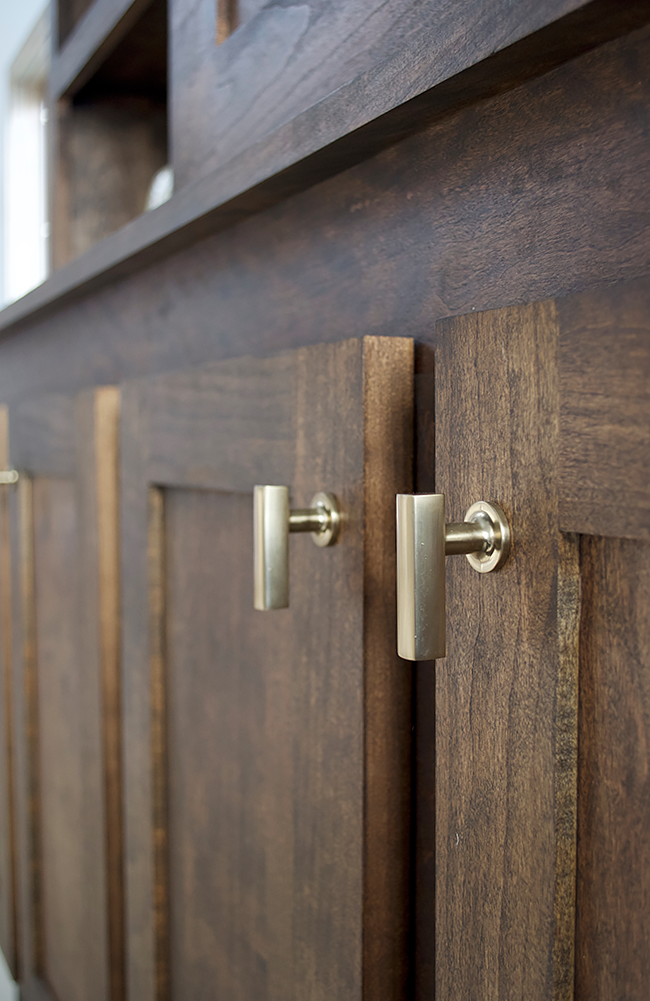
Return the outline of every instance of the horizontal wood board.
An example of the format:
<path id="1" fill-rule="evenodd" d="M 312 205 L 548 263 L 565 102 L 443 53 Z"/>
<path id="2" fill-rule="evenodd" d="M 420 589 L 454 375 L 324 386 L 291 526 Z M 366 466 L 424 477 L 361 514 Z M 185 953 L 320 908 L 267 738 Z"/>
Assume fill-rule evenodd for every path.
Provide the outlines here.
<path id="1" fill-rule="evenodd" d="M 259 355 L 301 344 L 340 339 L 351 332 L 410 336 L 431 344 L 433 323 L 441 316 L 497 307 L 524 298 L 542 299 L 635 278 L 650 272 L 650 176 L 645 149 L 650 121 L 649 36 L 646 30 L 585 55 L 541 79 L 458 114 L 346 173 L 275 208 L 34 324 L 0 344 L 0 394 L 4 399 L 107 382 L 248 353 Z"/>
<path id="2" fill-rule="evenodd" d="M 419 59 L 400 49 L 396 54 L 270 134 L 207 176 L 182 187 L 169 203 L 131 223 L 52 276 L 44 284 L 0 313 L 0 329 L 8 328 L 46 308 L 61 304 L 164 258 L 206 236 L 251 216 L 364 160 L 452 112 L 508 88 L 635 27 L 647 23 L 648 6 L 640 1 L 624 6 L 607 0 L 594 0 L 555 22 L 550 8 L 532 3 L 530 19 L 520 24 L 499 23 L 500 42 L 476 38 L 480 53 L 460 46 L 463 59 L 442 70 L 437 47 L 437 26 L 416 33 Z M 558 11 L 575 5 L 558 3 Z"/>
<path id="3" fill-rule="evenodd" d="M 215 9 L 212 0 L 197 0 L 189 18 L 182 3 L 175 7 L 172 19 L 172 115 L 174 122 L 174 165 L 179 187 L 204 175 L 286 123 L 295 123 L 291 143 L 308 135 L 299 116 L 320 105 L 318 128 L 322 136 L 336 120 L 326 113 L 326 103 L 338 92 L 337 112 L 340 125 L 346 118 L 349 131 L 369 124 L 371 118 L 424 94 L 428 81 L 444 88 L 459 74 L 486 61 L 473 79 L 458 79 L 441 98 L 447 106 L 470 97 L 473 86 L 497 85 L 497 90 L 559 64 L 571 44 L 574 56 L 594 44 L 644 24 L 648 14 L 641 6 L 573 0 L 520 1 L 515 9 L 501 0 L 475 0 L 459 9 L 454 0 L 314 0 L 264 5 L 218 48 L 213 45 Z M 425 108 L 421 101 L 403 109 L 398 129 L 412 127 Z M 384 138 L 397 138 L 395 120 L 382 122 Z M 504 55 L 509 67 L 489 64 L 496 53 Z M 372 140 L 365 131 L 366 154 Z M 504 72 L 498 85 L 492 74 Z"/>

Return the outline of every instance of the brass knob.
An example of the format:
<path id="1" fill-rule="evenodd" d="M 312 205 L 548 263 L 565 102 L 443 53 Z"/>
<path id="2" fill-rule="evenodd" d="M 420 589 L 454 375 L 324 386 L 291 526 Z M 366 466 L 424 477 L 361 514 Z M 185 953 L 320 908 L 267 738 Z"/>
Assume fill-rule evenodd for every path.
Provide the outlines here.
<path id="1" fill-rule="evenodd" d="M 439 659 L 446 657 L 445 560 L 447 555 L 466 555 L 469 562 L 478 572 L 485 573 L 501 568 L 508 557 L 511 541 L 510 526 L 504 513 L 498 505 L 482 501 L 473 504 L 467 512 L 463 523 L 445 524 L 445 498 L 443 494 L 398 494 L 397 499 L 397 578 L 398 656 L 411 661 Z"/>
<path id="2" fill-rule="evenodd" d="M 254 487 L 254 608 L 258 610 L 269 610 L 289 607 L 289 532 L 310 533 L 315 544 L 321 548 L 336 543 L 340 529 L 340 515 L 337 499 L 331 494 L 319 492 L 313 498 L 309 509 L 289 510 L 289 488 L 285 486 L 264 485 Z"/>

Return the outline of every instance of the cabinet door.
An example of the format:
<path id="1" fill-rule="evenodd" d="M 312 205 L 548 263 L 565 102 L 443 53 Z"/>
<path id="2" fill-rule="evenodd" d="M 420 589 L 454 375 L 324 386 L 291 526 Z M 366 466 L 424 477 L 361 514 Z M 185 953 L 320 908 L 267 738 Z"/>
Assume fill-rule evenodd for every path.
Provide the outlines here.
<path id="1" fill-rule="evenodd" d="M 407 975 L 410 716 L 411 670 L 395 656 L 395 493 L 412 482 L 413 348 L 406 339 L 367 338 L 299 350 L 269 359 L 244 359 L 136 381 L 123 387 L 122 492 L 124 630 L 124 709 L 129 997 L 141 1001 L 348 1001 L 402 998 Z M 308 536 L 291 536 L 290 607 L 268 613 L 253 610 L 253 485 L 284 484 L 291 490 L 292 507 L 307 507 L 317 490 L 336 494 L 343 510 L 343 528 L 336 546 L 318 549 Z"/>
<path id="2" fill-rule="evenodd" d="M 9 411 L 11 461 L 21 476 L 10 495 L 14 583 L 13 678 L 20 931 L 20 979 L 23 998 L 62 1001 L 115 1001 L 123 997 L 121 835 L 120 830 L 118 548 L 117 488 L 119 395 L 113 388 L 84 392 L 77 400 L 62 396 L 25 401 Z"/>
<path id="3" fill-rule="evenodd" d="M 448 521 L 459 520 L 476 500 L 497 500 L 511 517 L 514 537 L 512 557 L 500 573 L 478 575 L 462 556 L 447 559 L 447 658 L 418 668 L 417 723 L 418 739 L 417 998 L 441 1001 L 579 999 L 583 1001 L 644 1001 L 650 982 L 650 750 L 650 283 L 643 282 L 563 299 L 443 320 L 436 332 L 435 483 L 447 500 Z M 419 469 L 419 489 L 431 489 L 431 466 Z"/>

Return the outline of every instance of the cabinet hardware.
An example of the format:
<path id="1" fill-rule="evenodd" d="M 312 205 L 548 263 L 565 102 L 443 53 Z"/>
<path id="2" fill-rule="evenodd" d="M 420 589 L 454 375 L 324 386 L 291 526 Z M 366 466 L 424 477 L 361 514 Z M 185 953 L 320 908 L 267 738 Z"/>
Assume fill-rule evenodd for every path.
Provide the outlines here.
<path id="1" fill-rule="evenodd" d="M 340 514 L 337 499 L 331 494 L 320 492 L 313 496 L 310 509 L 289 510 L 289 488 L 285 486 L 259 485 L 254 487 L 254 607 L 258 610 L 269 610 L 289 607 L 289 532 L 310 533 L 315 544 L 319 547 L 331 546 L 336 542 L 340 529 Z"/>
<path id="2" fill-rule="evenodd" d="M 398 655 L 410 661 L 439 659 L 446 656 L 445 573 L 445 556 L 465 554 L 473 569 L 486 574 L 503 566 L 510 552 L 511 530 L 505 514 L 497 504 L 479 501 L 469 508 L 462 523 L 445 524 L 445 498 L 443 494 L 397 494 L 397 589 Z"/>
<path id="3" fill-rule="evenodd" d="M 17 483 L 19 478 L 19 472 L 13 469 L 9 469 L 7 470 L 0 470 L 0 485 L 9 485 Z"/>

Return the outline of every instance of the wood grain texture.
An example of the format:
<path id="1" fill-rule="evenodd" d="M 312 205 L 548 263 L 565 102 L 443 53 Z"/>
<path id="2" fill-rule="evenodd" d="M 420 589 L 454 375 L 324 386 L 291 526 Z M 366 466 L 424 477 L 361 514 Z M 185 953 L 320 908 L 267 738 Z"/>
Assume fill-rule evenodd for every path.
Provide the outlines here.
<path id="1" fill-rule="evenodd" d="M 407 991 L 409 918 L 411 767 L 411 671 L 395 656 L 396 616 L 396 548 L 386 542 L 395 537 L 395 507 L 388 495 L 398 481 L 412 489 L 414 427 L 413 422 L 413 347 L 411 341 L 397 347 L 387 339 L 368 339 L 364 352 L 364 517 L 365 521 L 364 590 L 365 819 L 363 999 L 403 998 Z"/>
<path id="2" fill-rule="evenodd" d="M 410 482 L 411 454 L 412 344 L 372 339 L 310 349 L 267 360 L 248 359 L 127 384 L 124 391 L 123 494 L 125 591 L 125 698 L 129 939 L 129 990 L 140 998 L 226 996 L 234 998 L 402 998 L 406 976 L 408 893 L 410 675 L 393 653 L 392 512 L 396 482 Z M 289 482 L 295 504 L 303 505 L 325 484 L 338 495 L 347 517 L 340 545 L 320 552 L 305 538 L 291 540 L 291 609 L 265 616 L 252 610 L 251 495 L 254 482 Z M 142 594 L 161 595 L 160 585 L 147 589 L 147 493 L 151 482 L 164 489 L 164 563 L 155 576 L 164 578 L 164 680 L 166 687 L 166 749 L 151 760 L 152 723 L 157 716 L 145 651 L 151 651 L 150 612 L 162 599 L 143 603 Z M 167 759 L 167 771 L 169 926 L 169 974 L 156 958 L 154 908 L 160 887 L 154 881 L 156 760 Z M 371 504 L 378 517 L 374 530 L 364 529 Z"/>
<path id="3" fill-rule="evenodd" d="M 79 512 L 80 609 L 78 631 L 79 654 L 85 673 L 94 676 L 93 703 L 89 711 L 101 743 L 99 754 L 101 762 L 93 782 L 92 795 L 100 829 L 94 831 L 100 857 L 96 864 L 104 884 L 102 893 L 97 894 L 98 905 L 102 912 L 102 952 L 91 960 L 100 969 L 106 969 L 106 994 L 108 1001 L 121 1001 L 124 997 L 124 898 L 123 873 L 121 706 L 121 610 L 119 552 L 119 391 L 114 387 L 85 390 L 77 399 L 75 406 L 77 475 Z"/>
<path id="4" fill-rule="evenodd" d="M 436 487 L 446 494 L 448 520 L 460 520 L 469 505 L 479 499 L 497 499 L 513 522 L 514 553 L 503 571 L 482 578 L 461 557 L 447 560 L 447 606 L 448 658 L 436 663 L 436 734 L 435 887 L 420 896 L 420 907 L 435 907 L 436 970 L 424 970 L 419 996 L 430 996 L 432 973 L 438 998 L 567 999 L 572 998 L 573 955 L 579 591 L 577 540 L 559 536 L 556 466 L 558 406 L 556 314 L 552 302 L 443 321 L 437 330 L 436 373 Z M 418 921 L 432 921 L 421 912 Z"/>
<path id="5" fill-rule="evenodd" d="M 123 924 L 120 795 L 118 526 L 117 493 L 117 425 L 119 399 L 114 389 L 106 388 L 84 392 L 77 401 L 60 396 L 25 400 L 10 410 L 12 457 L 22 471 L 12 517 L 14 527 L 13 558 L 21 576 L 21 597 L 15 604 L 14 698 L 21 731 L 17 736 L 17 794 L 20 837 L 21 989 L 27 1001 L 57 998 L 61 1001 L 85 1001 L 89 996 L 110 1001 L 123 997 Z"/>
<path id="6" fill-rule="evenodd" d="M 603 42 L 617 25 L 625 32 L 646 22 L 648 12 L 642 6 L 553 0 L 542 5 L 521 1 L 515 9 L 499 0 L 465 3 L 461 18 L 454 0 L 408 0 L 318 0 L 263 4 L 216 50 L 213 43 L 216 9 L 212 0 L 196 0 L 172 7 L 172 117 L 174 125 L 174 166 L 179 187 L 209 173 L 286 123 L 292 123 L 292 145 L 309 131 L 324 136 L 334 123 L 332 97 L 338 93 L 336 113 L 340 127 L 346 120 L 348 134 L 407 101 L 399 119 L 381 121 L 382 138 L 399 139 L 421 113 L 420 127 L 432 110 L 430 101 L 420 100 L 426 90 L 443 85 L 436 111 L 449 102 L 459 104 L 477 84 L 484 89 L 492 72 L 500 75 L 498 90 L 558 64 L 560 50 L 567 52 L 570 37 L 574 56 L 592 46 L 597 34 Z M 516 53 L 516 44 L 546 28 L 546 37 Z M 450 86 L 452 78 L 492 58 L 473 79 L 458 79 Z M 379 136 L 372 127 L 363 139 L 367 155 Z M 498 69 L 495 54 L 510 50 Z M 311 122 L 298 116 L 311 113 Z"/>
<path id="7" fill-rule="evenodd" d="M 106 998 L 104 951 L 104 903 L 101 857 L 102 831 L 101 735 L 97 711 L 100 702 L 99 677 L 92 670 L 85 672 L 77 635 L 81 581 L 80 520 L 74 480 L 34 477 L 34 503 L 35 605 L 38 690 L 35 725 L 38 731 L 39 803 L 38 836 L 41 847 L 43 898 L 42 902 L 43 958 L 37 971 L 59 998 L 81 1001 L 90 995 Z"/>
<path id="8" fill-rule="evenodd" d="M 0 947 L 15 980 L 19 973 L 18 922 L 16 832 L 14 708 L 12 667 L 13 661 L 12 632 L 12 600 L 13 602 L 8 487 L 0 488 L 0 734 L 0 903 Z M 8 428 L 8 408 L 0 405 L 0 469 L 9 469 Z"/>
<path id="9" fill-rule="evenodd" d="M 650 729 L 650 634 L 647 611 L 650 598 L 650 549 L 646 543 L 602 538 L 583 538 L 581 555 L 584 598 L 581 632 L 580 721 L 580 786 L 578 840 L 578 895 L 576 1001 L 607 1001 L 624 998 L 628 1001 L 645 1000 L 650 980 L 650 957 L 647 946 L 650 935 L 650 798 L 648 789 Z"/>
<path id="10" fill-rule="evenodd" d="M 170 939 L 170 900 L 169 873 L 170 865 L 168 777 L 169 773 L 168 722 L 167 708 L 169 699 L 167 677 L 165 540 L 163 492 L 154 486 L 148 489 L 148 530 L 147 551 L 148 567 L 149 649 L 151 698 L 151 745 L 153 864 L 154 898 L 153 902 L 154 948 L 153 960 L 155 973 L 154 996 L 157 1001 L 171 1001 Z"/>
<path id="11" fill-rule="evenodd" d="M 544 31 L 528 33 L 553 17 L 551 6 L 534 4 L 533 22 L 524 19 L 517 27 L 502 21 L 498 30 L 503 41 L 513 42 L 492 58 L 473 63 L 478 54 L 461 45 L 461 63 L 454 63 L 448 79 L 438 56 L 439 33 L 437 23 L 425 30 L 417 23 L 417 58 L 412 60 L 406 47 L 352 83 L 335 90 L 332 95 L 208 175 L 180 189 L 169 203 L 137 220 L 89 250 L 79 261 L 58 271 L 47 282 L 0 313 L 0 330 L 29 318 L 36 319 L 38 311 L 60 305 L 162 259 L 204 237 L 231 226 L 370 157 L 440 119 L 516 84 L 593 46 L 645 22 L 647 5 L 607 3 L 608 17 L 598 2 L 579 6 L 578 22 L 560 20 L 549 26 L 550 38 Z M 496 132 L 489 139 L 502 158 L 525 121 L 532 120 L 529 100 L 504 134 L 506 142 L 496 143 Z M 595 119 L 594 86 L 585 96 L 587 121 Z M 601 74 L 595 87 L 611 98 L 619 92 L 619 80 L 612 91 Z M 570 121 L 580 121 L 574 91 L 568 97 Z M 554 109 L 552 135 L 564 114 Z M 466 76 L 466 55 L 475 68 Z M 635 88 L 641 70 L 634 65 Z M 206 27 L 213 38 L 214 19 Z M 421 185 L 428 172 L 418 172 Z M 405 162 L 415 166 L 415 161 L 407 154 Z M 458 139 L 456 123 L 450 133 Z"/>
<path id="12" fill-rule="evenodd" d="M 650 281 L 645 280 L 559 301 L 561 414 L 560 423 L 560 522 L 563 529 L 590 535 L 650 540 L 650 298 Z"/>
<path id="13" fill-rule="evenodd" d="M 245 354 L 263 354 L 299 345 L 339 339 L 352 329 L 360 334 L 411 336 L 431 344 L 433 322 L 443 316 L 498 307 L 522 299 L 543 299 L 640 277 L 650 270 L 649 181 L 646 152 L 650 96 L 647 30 L 575 60 L 539 80 L 455 115 L 365 164 L 252 219 L 40 321 L 0 344 L 0 396 L 10 401 L 21 395 L 83 386 Z"/>
<path id="14" fill-rule="evenodd" d="M 126 90 L 123 94 L 118 85 L 115 93 L 82 103 L 60 102 L 54 113 L 58 115 L 57 132 L 60 160 L 58 167 L 61 191 L 57 189 L 56 202 L 65 201 L 54 210 L 57 229 L 54 235 L 54 267 L 61 267 L 145 211 L 147 195 L 154 175 L 168 161 L 166 108 L 163 101 Z"/>
<path id="15" fill-rule="evenodd" d="M 65 394 L 49 394 L 45 396 L 26 396 L 10 408 L 9 437 L 11 458 L 17 469 L 28 473 L 37 472 L 41 475 L 63 478 L 73 477 L 76 466 L 74 411 L 74 399 Z"/>
<path id="16" fill-rule="evenodd" d="M 25 1001 L 56 1001 L 49 987 L 35 974 L 43 955 L 42 916 L 42 871 L 40 860 L 42 856 L 38 839 L 39 774 L 37 769 L 38 757 L 33 757 L 38 733 L 35 717 L 36 660 L 34 606 L 32 484 L 28 477 L 23 476 L 16 490 L 9 494 L 12 565 L 18 592 L 12 606 L 13 668 L 13 695 L 15 730 L 15 786 L 17 849 L 20 991 Z"/>

